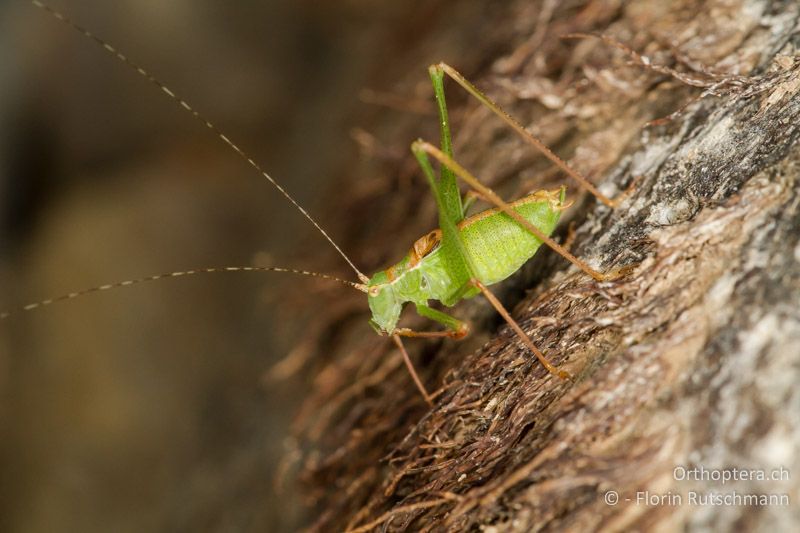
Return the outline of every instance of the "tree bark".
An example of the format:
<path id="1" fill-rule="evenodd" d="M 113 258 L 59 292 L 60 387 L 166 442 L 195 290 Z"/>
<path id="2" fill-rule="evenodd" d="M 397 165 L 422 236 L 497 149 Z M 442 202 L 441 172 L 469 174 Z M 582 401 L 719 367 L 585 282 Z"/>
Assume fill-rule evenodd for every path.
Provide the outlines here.
<path id="1" fill-rule="evenodd" d="M 550 252 L 543 251 L 499 292 L 533 342 L 575 378 L 569 382 L 548 374 L 482 300 L 474 300 L 454 310 L 471 321 L 476 334 L 471 342 L 412 343 L 412 356 L 427 387 L 438 390 L 434 407 L 428 410 L 386 339 L 366 336 L 360 295 L 337 297 L 325 322 L 309 326 L 309 342 L 327 357 L 297 423 L 305 491 L 316 509 L 313 530 L 465 530 L 483 527 L 493 531 L 703 529 L 790 530 L 800 522 L 796 507 L 800 408 L 797 386 L 800 349 L 800 196 L 799 173 L 800 63 L 794 58 L 800 10 L 795 2 L 740 0 L 721 2 L 543 2 L 493 8 L 491 37 L 475 37 L 514 46 L 488 46 L 457 66 L 539 137 L 612 196 L 634 187 L 619 209 L 609 209 L 568 183 L 577 206 L 569 211 L 560 238 L 574 225 L 572 252 L 604 270 L 632 266 L 630 274 L 614 282 L 596 283 Z M 413 167 L 410 158 L 385 150 L 361 166 L 390 185 L 350 190 L 348 210 L 365 214 L 371 222 L 343 220 L 341 231 L 361 246 L 360 263 L 384 267 L 397 259 L 432 219 L 433 207 L 422 186 L 406 186 Z M 519 141 L 486 111 L 449 87 L 456 138 L 456 158 L 507 197 L 560 182 L 541 157 Z M 737 493 L 788 495 L 789 505 L 712 504 L 696 498 Z M 637 61 L 602 39 L 563 41 L 560 36 L 577 31 L 603 33 L 648 57 Z M 786 470 L 779 480 L 742 480 L 723 484 L 716 475 L 736 475 L 732 469 Z M 371 132 L 406 130 L 395 124 L 371 123 Z M 673 118 L 656 126 L 645 123 L 677 111 Z"/>

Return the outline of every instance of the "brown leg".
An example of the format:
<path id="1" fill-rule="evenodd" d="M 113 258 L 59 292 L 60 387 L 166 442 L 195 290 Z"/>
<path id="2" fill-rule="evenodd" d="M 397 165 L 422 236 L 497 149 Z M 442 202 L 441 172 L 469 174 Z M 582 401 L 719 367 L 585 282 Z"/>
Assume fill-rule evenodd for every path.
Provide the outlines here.
<path id="1" fill-rule="evenodd" d="M 600 201 L 608 206 L 613 208 L 617 207 L 619 201 L 610 199 L 599 191 L 594 185 L 555 154 L 540 140 L 527 131 L 520 123 L 503 110 L 499 106 L 452 67 L 444 63 L 440 63 L 429 68 L 437 68 L 443 71 L 513 129 L 529 144 L 539 151 L 560 169 L 578 182 L 580 186 L 592 194 Z"/>
<path id="2" fill-rule="evenodd" d="M 575 223 L 571 221 L 567 230 L 567 234 L 565 239 L 562 245 L 566 250 L 571 250 L 572 245 L 574 242 L 576 235 Z"/>
<path id="3" fill-rule="evenodd" d="M 406 328 L 399 328 L 394 331 L 394 334 L 404 337 L 417 338 L 451 338 L 457 340 L 463 339 L 465 337 L 469 334 L 469 329 L 464 322 L 464 327 L 458 330 L 420 331 L 416 331 Z"/>
<path id="4" fill-rule="evenodd" d="M 486 298 L 496 310 L 506 321 L 515 332 L 520 339 L 535 355 L 543 366 L 551 373 L 563 379 L 571 379 L 571 375 L 566 371 L 557 369 L 554 365 L 552 365 L 544 355 L 534 344 L 508 312 L 502 304 L 486 286 L 476 278 L 471 281 L 474 286 L 478 287 Z"/>
<path id="5" fill-rule="evenodd" d="M 418 389 L 429 406 L 433 407 L 433 403 L 430 396 L 421 381 L 417 374 L 399 335 L 393 333 L 392 338 L 399 349 L 409 372 Z"/>
<path id="6" fill-rule="evenodd" d="M 598 281 L 607 281 L 616 279 L 627 273 L 630 267 L 607 273 L 603 273 L 591 268 L 588 264 L 576 257 L 511 208 L 510 205 L 489 188 L 484 185 L 463 167 L 436 147 L 425 141 L 417 140 L 412 145 L 412 150 L 420 150 L 429 154 L 451 170 L 484 198 L 496 206 L 524 227 L 557 253 L 575 265 L 594 279 Z"/>

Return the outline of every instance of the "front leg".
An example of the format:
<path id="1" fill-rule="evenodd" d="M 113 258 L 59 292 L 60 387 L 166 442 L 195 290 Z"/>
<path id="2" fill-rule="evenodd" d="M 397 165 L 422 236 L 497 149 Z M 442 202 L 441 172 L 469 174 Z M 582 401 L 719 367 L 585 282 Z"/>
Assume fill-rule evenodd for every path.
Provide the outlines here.
<path id="1" fill-rule="evenodd" d="M 439 331 L 416 331 L 406 328 L 402 328 L 396 329 L 393 333 L 397 335 L 408 337 L 416 337 L 433 338 L 448 337 L 458 340 L 464 338 L 469 332 L 469 327 L 467 323 L 440 311 L 431 308 L 422 304 L 415 304 L 417 313 L 421 316 L 428 318 L 443 325 L 447 329 Z"/>

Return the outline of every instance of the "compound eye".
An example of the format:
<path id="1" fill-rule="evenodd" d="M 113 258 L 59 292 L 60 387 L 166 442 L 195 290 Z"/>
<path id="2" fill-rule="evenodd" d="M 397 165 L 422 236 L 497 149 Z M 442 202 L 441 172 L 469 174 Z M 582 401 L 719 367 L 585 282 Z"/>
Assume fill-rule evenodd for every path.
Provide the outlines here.
<path id="1" fill-rule="evenodd" d="M 377 285 L 376 286 L 370 287 L 368 293 L 369 297 L 376 297 L 380 294 L 381 290 L 381 286 Z"/>

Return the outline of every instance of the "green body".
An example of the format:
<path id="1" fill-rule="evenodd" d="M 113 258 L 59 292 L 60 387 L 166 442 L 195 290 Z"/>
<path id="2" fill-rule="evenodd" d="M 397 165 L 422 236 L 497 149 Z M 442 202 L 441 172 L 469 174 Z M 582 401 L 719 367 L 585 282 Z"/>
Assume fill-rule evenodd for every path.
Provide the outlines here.
<path id="1" fill-rule="evenodd" d="M 419 307 L 426 306 L 429 300 L 437 300 L 447 306 L 452 306 L 462 299 L 474 296 L 480 291 L 468 282 L 474 278 L 489 286 L 503 280 L 515 272 L 536 253 L 541 244 L 540 240 L 506 214 L 494 209 L 473 216 L 457 225 L 457 231 L 468 257 L 466 262 L 475 270 L 464 282 L 453 276 L 446 259 L 445 248 L 439 245 L 413 265 L 413 251 L 392 267 L 377 273 L 370 279 L 369 286 L 371 290 L 369 300 L 373 323 L 383 332 L 390 333 L 395 329 L 404 303 L 411 302 Z M 517 201 L 511 207 L 549 236 L 556 227 L 564 201 L 564 189 L 550 192 L 540 192 Z"/>
<path id="2" fill-rule="evenodd" d="M 433 233 L 438 239 L 421 240 L 421 251 L 416 245 L 403 260 L 386 270 L 376 273 L 368 282 L 369 305 L 372 312 L 371 324 L 380 332 L 394 334 L 404 303 L 413 302 L 419 314 L 442 324 L 454 332 L 464 332 L 465 325 L 457 319 L 427 306 L 428 301 L 436 300 L 449 307 L 463 299 L 473 297 L 481 291 L 472 283 L 475 279 L 486 285 L 497 283 L 515 272 L 534 255 L 541 244 L 539 239 L 507 214 L 495 209 L 465 219 L 465 210 L 454 171 L 443 165 L 437 178 L 425 151 L 412 149 L 434 194 L 438 209 L 440 233 Z M 564 204 L 564 188 L 556 191 L 540 191 L 511 204 L 512 208 L 548 236 L 554 231 Z M 452 159 L 450 131 L 443 86 L 444 72 L 439 66 L 429 68 L 440 119 L 441 151 Z"/>

